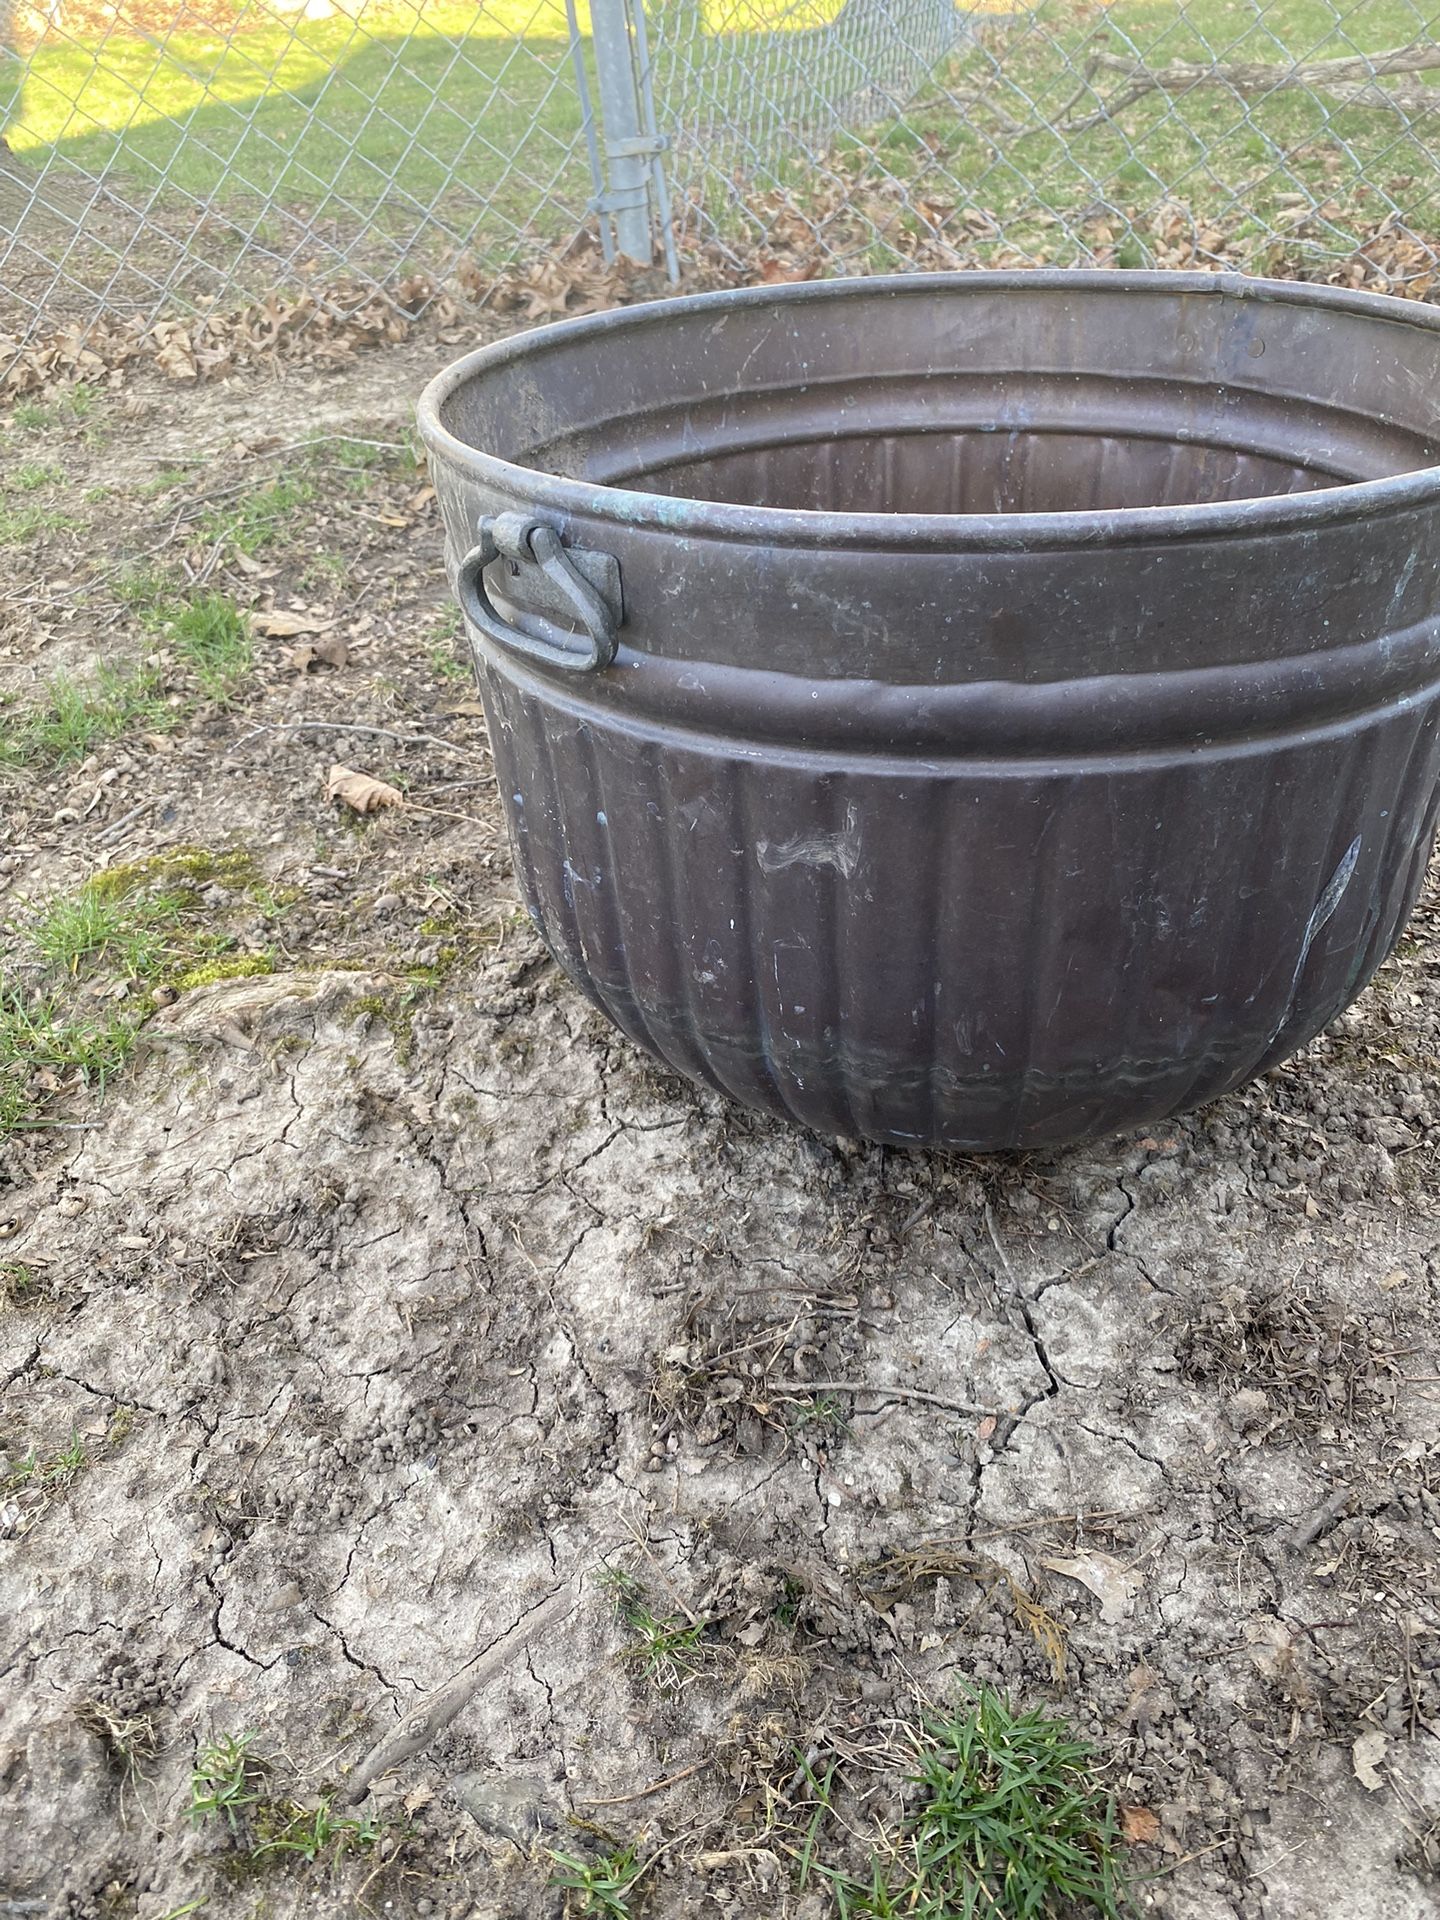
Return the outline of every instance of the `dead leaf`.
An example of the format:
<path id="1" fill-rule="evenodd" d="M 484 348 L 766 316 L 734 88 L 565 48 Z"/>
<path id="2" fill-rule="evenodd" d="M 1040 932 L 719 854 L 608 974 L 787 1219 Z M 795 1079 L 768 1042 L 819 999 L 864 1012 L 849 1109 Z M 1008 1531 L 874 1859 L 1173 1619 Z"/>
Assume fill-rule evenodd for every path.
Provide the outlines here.
<path id="1" fill-rule="evenodd" d="M 283 671 L 305 673 L 317 664 L 338 668 L 347 665 L 349 655 L 348 644 L 338 636 L 320 639 L 315 645 L 303 641 L 299 646 L 283 650 L 280 663 Z"/>
<path id="2" fill-rule="evenodd" d="M 1385 1759 L 1388 1743 L 1386 1734 L 1381 1729 L 1370 1729 L 1358 1736 L 1352 1745 L 1352 1766 L 1357 1781 L 1368 1791 L 1373 1792 L 1382 1788 L 1384 1781 L 1378 1769 Z"/>
<path id="3" fill-rule="evenodd" d="M 1159 1817 L 1151 1810 L 1142 1806 L 1121 1806 L 1120 1811 L 1120 1825 L 1123 1838 L 1131 1844 L 1154 1844 L 1159 1841 L 1161 1831 Z"/>
<path id="4" fill-rule="evenodd" d="M 1111 1556 L 1093 1551 L 1069 1558 L 1047 1558 L 1040 1564 L 1086 1587 L 1100 1602 L 1102 1622 L 1116 1624 L 1127 1616 L 1131 1609 L 1134 1595 L 1143 1583 Z"/>
<path id="5" fill-rule="evenodd" d="M 313 613 L 273 609 L 250 614 L 251 624 L 256 635 L 268 638 L 291 638 L 303 635 L 316 635 L 325 633 L 338 624 L 338 615 L 327 618 L 318 617 Z"/>
<path id="6" fill-rule="evenodd" d="M 330 767 L 326 789 L 326 799 L 340 802 L 362 814 L 403 806 L 405 797 L 397 788 L 366 773 L 336 763 Z"/>

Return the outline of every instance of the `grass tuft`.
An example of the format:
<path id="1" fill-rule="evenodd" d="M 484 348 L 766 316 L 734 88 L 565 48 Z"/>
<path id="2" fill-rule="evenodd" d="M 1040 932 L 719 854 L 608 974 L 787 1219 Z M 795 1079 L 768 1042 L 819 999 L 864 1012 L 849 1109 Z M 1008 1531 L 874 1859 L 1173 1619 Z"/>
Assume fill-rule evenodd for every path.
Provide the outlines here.
<path id="1" fill-rule="evenodd" d="M 135 1043 L 135 1027 L 119 1016 L 69 1010 L 48 999 L 28 1003 L 11 990 L 0 987 L 0 1140 L 36 1118 L 44 1094 L 72 1075 L 99 1094 L 129 1058 Z"/>
<path id="2" fill-rule="evenodd" d="M 249 1752 L 254 1734 L 234 1736 L 226 1734 L 200 1745 L 191 1775 L 187 1817 L 197 1825 L 214 1818 L 223 1818 L 232 1834 L 237 1833 L 246 1810 L 259 1803 L 262 1774 L 261 1762 Z"/>
<path id="3" fill-rule="evenodd" d="M 171 717 L 160 699 L 161 683 L 158 674 L 145 668 L 125 673 L 103 666 L 86 682 L 59 674 L 50 681 L 39 705 L 0 717 L 0 767 L 61 767 L 85 758 L 96 746 L 142 724 L 154 732 L 169 724 Z"/>
<path id="4" fill-rule="evenodd" d="M 608 1592 L 617 1619 L 633 1637 L 622 1650 L 621 1658 L 663 1692 L 679 1691 L 704 1665 L 703 1624 L 688 1623 L 675 1615 L 657 1615 L 650 1606 L 641 1583 L 626 1569 L 606 1566 L 599 1576 L 599 1585 Z"/>
<path id="5" fill-rule="evenodd" d="M 83 523 L 61 509 L 29 503 L 15 506 L 0 505 L 0 546 L 21 545 L 44 533 L 76 530 Z"/>
<path id="6" fill-rule="evenodd" d="M 603 1920 L 630 1920 L 635 1911 L 632 1903 L 639 1883 L 652 1861 L 639 1858 L 637 1843 L 633 1841 L 610 1849 L 591 1862 L 571 1853 L 551 1848 L 550 1852 L 553 1868 L 550 1885 L 564 1891 L 566 1916 L 596 1916 Z"/>
<path id="7" fill-rule="evenodd" d="M 283 477 L 270 484 L 244 493 L 227 504 L 210 506 L 197 522 L 203 538 L 250 556 L 282 539 L 296 510 L 315 499 L 315 483 L 303 475 Z"/>
<path id="8" fill-rule="evenodd" d="M 163 892 L 129 900 L 117 899 L 85 884 L 74 894 L 53 899 L 29 929 L 29 938 L 48 967 L 75 977 L 84 963 L 109 963 L 125 980 L 151 978 L 161 971 L 171 951 L 168 936 L 178 923 L 186 904 L 181 895 Z"/>
<path id="9" fill-rule="evenodd" d="M 0 1495 L 10 1495 L 23 1490 L 33 1490 L 48 1493 L 62 1492 L 72 1485 L 89 1463 L 89 1455 L 79 1435 L 72 1430 L 69 1442 L 64 1448 L 43 1456 L 33 1449 L 0 1479 Z"/>
<path id="10" fill-rule="evenodd" d="M 25 461 L 14 468 L 6 484 L 9 490 L 27 492 L 35 491 L 61 482 L 65 477 L 63 469 L 51 463 L 36 461 Z"/>
<path id="11" fill-rule="evenodd" d="M 187 1816 L 197 1827 L 221 1819 L 249 1869 L 286 1857 L 312 1863 L 326 1857 L 333 1863 L 349 1852 L 369 1852 L 394 1826 L 377 1816 L 354 1817 L 335 1813 L 332 1794 L 322 1796 L 317 1805 L 303 1806 L 291 1798 L 273 1798 L 264 1791 L 268 1763 L 253 1751 L 254 1734 L 222 1735 L 200 1746 L 191 1776 Z"/>
<path id="12" fill-rule="evenodd" d="M 272 951 L 243 951 L 204 892 L 212 885 L 276 918 L 288 903 L 262 882 L 252 854 L 182 845 L 134 864 L 98 872 L 73 893 L 56 897 L 33 911 L 20 927 L 13 951 L 17 961 L 8 979 L 0 973 L 0 1139 L 23 1126 L 38 1125 L 48 1100 L 78 1082 L 103 1096 L 107 1082 L 129 1059 L 155 1001 L 133 991 L 139 985 L 176 992 L 275 970 Z"/>
<path id="13" fill-rule="evenodd" d="M 226 700 L 253 665 L 254 655 L 249 626 L 242 611 L 225 594 L 211 591 L 193 597 L 174 610 L 169 623 L 177 654 L 194 672 L 206 696 L 218 701 Z"/>
<path id="14" fill-rule="evenodd" d="M 986 1920 L 1002 1915 L 1008 1920 L 1121 1920 L 1133 1912 L 1115 1803 L 1095 1779 L 1095 1752 L 1059 1719 L 1039 1709 L 1018 1714 L 1000 1694 L 981 1689 L 968 1708 L 946 1719 L 932 1721 L 912 1737 L 916 1761 L 911 1783 L 921 1797 L 897 1841 L 872 1855 L 865 1879 L 816 1863 L 809 1849 L 801 1876 L 829 1882 L 841 1920 Z M 822 1808 L 828 1808 L 830 1784 L 811 1779 Z"/>
<path id="15" fill-rule="evenodd" d="M 326 1796 L 314 1807 L 303 1807 L 291 1801 L 268 1803 L 260 1810 L 255 1822 L 259 1833 L 250 1853 L 256 1861 L 273 1856 L 290 1856 L 313 1862 L 325 1856 L 335 1861 L 348 1852 L 367 1852 L 386 1834 L 386 1822 L 374 1816 L 353 1817 L 335 1814 L 331 1798 Z"/>

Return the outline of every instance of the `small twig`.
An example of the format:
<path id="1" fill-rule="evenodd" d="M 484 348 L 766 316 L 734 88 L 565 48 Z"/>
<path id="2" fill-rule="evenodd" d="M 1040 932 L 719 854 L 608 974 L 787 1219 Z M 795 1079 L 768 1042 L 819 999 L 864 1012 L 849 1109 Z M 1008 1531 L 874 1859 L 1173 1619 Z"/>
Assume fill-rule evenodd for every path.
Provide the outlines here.
<path id="1" fill-rule="evenodd" d="M 476 826 L 483 826 L 488 824 L 476 816 L 467 815 L 453 810 L 433 807 L 411 800 L 407 797 L 399 811 L 427 815 L 457 821 Z"/>
<path id="2" fill-rule="evenodd" d="M 1320 1505 L 1294 1525 L 1286 1537 L 1286 1543 L 1297 1551 L 1307 1548 L 1338 1518 L 1352 1497 L 1353 1490 L 1347 1486 L 1338 1489 Z"/>
<path id="3" fill-rule="evenodd" d="M 807 1380 L 780 1383 L 780 1390 L 791 1396 L 810 1394 L 816 1391 L 842 1392 L 912 1400 L 933 1405 L 956 1412 L 1000 1420 L 1008 1415 L 994 1409 L 966 1401 L 953 1400 L 927 1391 L 896 1384 L 857 1382 L 838 1380 Z"/>
<path id="4" fill-rule="evenodd" d="M 338 1795 L 339 1804 L 352 1805 L 362 1799 L 375 1779 L 425 1750 L 486 1683 L 497 1676 L 516 1660 L 533 1637 L 559 1623 L 574 1609 L 576 1598 L 573 1584 L 566 1584 L 529 1609 L 513 1625 L 410 1713 L 360 1762 Z"/>
<path id="5" fill-rule="evenodd" d="M 984 1205 L 983 1214 L 988 1233 L 997 1255 L 1006 1278 L 1013 1285 L 1015 1284 L 1013 1270 L 1008 1256 L 999 1238 L 991 1203 L 987 1200 Z"/>
<path id="6" fill-rule="evenodd" d="M 265 733 L 303 733 L 312 732 L 351 733 L 388 739 L 400 745 L 433 745 L 466 757 L 480 757 L 475 750 L 430 734 L 406 734 L 393 729 L 342 721 L 303 720 L 295 723 L 266 723 L 252 729 L 233 743 L 236 749 Z"/>
<path id="7" fill-rule="evenodd" d="M 1440 89 L 1402 78 L 1390 89 L 1377 84 L 1380 76 L 1420 73 L 1440 67 L 1440 43 L 1429 41 L 1373 54 L 1285 64 L 1248 61 L 1175 62 L 1157 68 L 1119 54 L 1097 53 L 1087 65 L 1088 88 L 1102 102 L 1096 111 L 1079 118 L 1064 118 L 1087 88 L 1068 101 L 1056 124 L 1073 133 L 1101 124 L 1152 92 L 1183 95 L 1206 85 L 1221 85 L 1242 96 L 1265 95 L 1292 88 L 1326 92 L 1337 105 L 1422 114 L 1440 107 Z M 1093 87 L 1093 76 L 1104 70 L 1125 83 L 1107 100 Z"/>
<path id="8" fill-rule="evenodd" d="M 96 837 L 96 846 L 104 845 L 117 838 L 123 830 L 154 804 L 153 797 L 142 800 L 123 815 L 106 826 Z"/>
<path id="9" fill-rule="evenodd" d="M 601 1799 L 583 1798 L 580 1804 L 595 1807 L 617 1806 L 652 1796 L 686 1780 L 714 1763 L 708 1755 L 681 1771 L 655 1782 L 648 1786 L 630 1793 Z"/>

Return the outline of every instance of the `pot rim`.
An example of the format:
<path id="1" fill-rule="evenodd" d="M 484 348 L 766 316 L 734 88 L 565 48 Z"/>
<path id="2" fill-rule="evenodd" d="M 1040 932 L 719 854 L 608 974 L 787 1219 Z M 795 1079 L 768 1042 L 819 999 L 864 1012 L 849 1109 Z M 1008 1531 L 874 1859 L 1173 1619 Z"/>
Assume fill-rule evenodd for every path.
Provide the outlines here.
<path id="1" fill-rule="evenodd" d="M 641 303 L 531 328 L 471 351 L 429 380 L 417 403 L 417 425 L 430 452 L 498 493 L 565 516 L 676 535 L 779 547 L 1036 552 L 1052 549 L 1257 535 L 1319 529 L 1358 517 L 1399 511 L 1440 498 L 1440 465 L 1303 492 L 1203 503 L 1029 513 L 925 514 L 860 513 L 714 502 L 570 479 L 500 458 L 468 444 L 442 424 L 441 409 L 462 386 L 555 341 L 574 341 L 665 324 L 671 318 L 709 309 L 804 305 L 843 298 L 858 290 L 919 297 L 929 290 L 1058 288 L 1121 291 L 1142 295 L 1195 295 L 1335 310 L 1440 333 L 1440 311 L 1419 301 L 1343 288 L 1217 272 L 1059 268 L 1039 268 L 862 276 L 722 290 Z"/>

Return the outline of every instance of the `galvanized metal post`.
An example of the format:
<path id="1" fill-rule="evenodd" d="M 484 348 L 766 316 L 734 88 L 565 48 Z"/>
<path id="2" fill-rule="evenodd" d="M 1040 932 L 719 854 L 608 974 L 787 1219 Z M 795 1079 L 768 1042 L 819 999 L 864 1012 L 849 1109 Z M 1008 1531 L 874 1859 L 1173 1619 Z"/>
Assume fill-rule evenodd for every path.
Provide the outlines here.
<path id="1" fill-rule="evenodd" d="M 655 141 L 644 132 L 627 0 L 591 0 L 592 38 L 600 102 L 608 180 L 599 208 L 602 220 L 613 219 L 616 248 L 636 261 L 648 264 L 652 258 L 649 182 L 656 151 Z"/>

